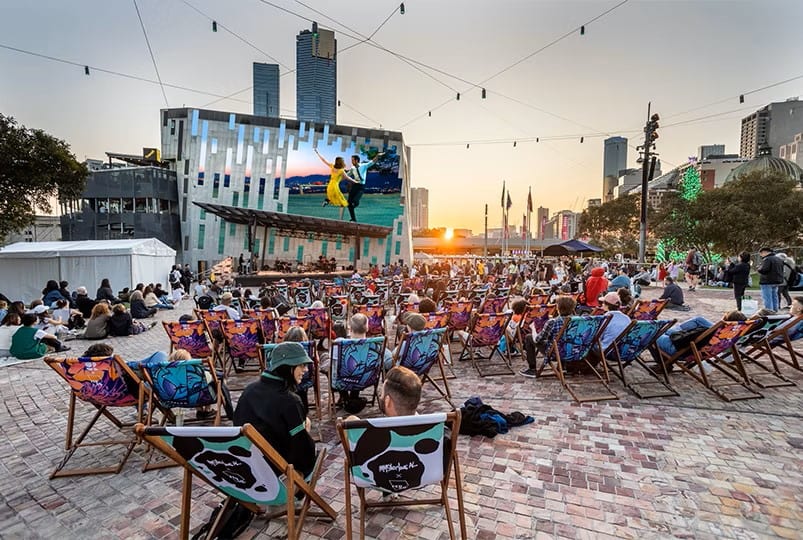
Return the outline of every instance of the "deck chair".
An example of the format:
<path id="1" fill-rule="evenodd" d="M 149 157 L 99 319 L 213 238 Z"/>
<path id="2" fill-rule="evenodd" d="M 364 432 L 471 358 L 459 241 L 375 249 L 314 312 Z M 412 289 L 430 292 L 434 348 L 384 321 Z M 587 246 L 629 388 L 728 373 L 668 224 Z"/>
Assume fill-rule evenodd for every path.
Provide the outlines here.
<path id="1" fill-rule="evenodd" d="M 343 292 L 342 286 L 330 283 L 326 283 L 322 288 L 322 296 L 321 300 L 325 300 L 334 296 L 341 296 Z"/>
<path id="2" fill-rule="evenodd" d="M 43 360 L 66 381 L 70 388 L 70 394 L 65 441 L 65 454 L 49 478 L 102 474 L 116 474 L 121 471 L 138 440 L 127 430 L 123 431 L 120 438 L 111 438 L 88 442 L 83 442 L 102 415 L 112 422 L 117 429 L 122 430 L 133 425 L 124 423 L 112 413 L 111 408 L 124 408 L 129 411 L 135 406 L 137 422 L 141 421 L 144 397 L 148 390 L 137 375 L 118 356 L 100 357 L 79 357 L 57 358 L 48 356 Z M 78 449 L 93 446 L 123 446 L 125 450 L 121 459 L 116 465 L 105 467 L 81 468 L 64 470 L 66 465 Z M 97 411 L 84 429 L 77 438 L 73 439 L 74 431 L 77 399 L 93 406 Z"/>
<path id="3" fill-rule="evenodd" d="M 548 304 L 552 294 L 532 294 L 528 299 L 528 304 L 539 305 L 543 305 Z"/>
<path id="4" fill-rule="evenodd" d="M 348 297 L 344 295 L 338 295 L 329 297 L 329 314 L 332 324 L 339 322 L 347 323 L 349 315 L 349 304 Z"/>
<path id="5" fill-rule="evenodd" d="M 613 400 L 619 399 L 617 394 L 609 386 L 610 382 L 606 359 L 600 343 L 600 339 L 609 321 L 608 316 L 572 316 L 563 318 L 563 323 L 559 332 L 553 341 L 549 344 L 541 370 L 548 365 L 567 391 L 576 402 L 581 403 L 590 401 Z M 564 371 L 564 365 L 573 362 L 583 362 L 589 368 L 594 376 L 594 380 L 586 380 L 569 382 Z M 583 384 L 601 384 L 607 392 L 580 397 L 576 391 L 576 386 Z M 602 373 L 588 360 L 593 348 L 600 352 L 602 357 L 599 363 Z"/>
<path id="6" fill-rule="evenodd" d="M 442 311 L 427 313 L 420 314 L 426 319 L 425 328 L 428 329 L 447 328 L 450 316 L 450 312 L 445 310 Z"/>
<path id="7" fill-rule="evenodd" d="M 250 319 L 258 319 L 260 322 L 261 338 L 263 343 L 270 343 L 275 340 L 276 328 L 276 321 L 279 317 L 278 312 L 273 308 L 269 308 L 265 309 L 243 309 L 243 317 Z"/>
<path id="8" fill-rule="evenodd" d="M 224 342 L 222 338 L 222 333 L 220 330 L 220 323 L 224 320 L 229 320 L 228 312 L 225 310 L 216 311 L 212 309 L 207 310 L 195 310 L 196 317 L 204 322 L 206 330 L 214 349 L 222 371 L 224 368 L 222 350 L 224 346 Z"/>
<path id="9" fill-rule="evenodd" d="M 430 382 L 452 408 L 454 408 L 443 365 L 441 361 L 442 353 L 442 341 L 448 329 L 444 326 L 436 329 L 426 329 L 406 334 L 398 349 L 398 356 L 394 360 L 394 365 L 405 367 L 416 373 L 423 383 Z M 439 381 L 443 383 L 444 388 L 440 387 L 435 380 L 430 377 L 429 373 L 435 364 L 439 367 L 441 377 Z"/>
<path id="10" fill-rule="evenodd" d="M 312 317 L 308 315 L 306 316 L 301 316 L 297 317 L 291 316 L 283 316 L 278 319 L 276 338 L 279 342 L 284 341 L 286 334 L 291 327 L 296 326 L 301 327 L 309 337 L 309 334 Z"/>
<path id="11" fill-rule="evenodd" d="M 628 314 L 633 320 L 653 321 L 657 320 L 663 310 L 668 302 L 668 299 L 658 300 L 660 299 L 655 299 L 651 300 L 639 300 L 635 302 Z"/>
<path id="12" fill-rule="evenodd" d="M 206 333 L 206 327 L 204 321 L 196 320 L 198 321 L 176 322 L 162 322 L 163 326 L 170 341 L 170 352 L 179 349 L 187 350 L 193 358 L 207 358 L 215 356 L 215 352 L 210 344 L 209 338 Z"/>
<path id="13" fill-rule="evenodd" d="M 226 496 L 224 504 L 205 539 L 217 538 L 221 524 L 237 502 L 256 514 L 264 513 L 258 505 L 286 505 L 288 539 L 300 538 L 305 518 L 310 514 L 309 509 L 311 502 L 320 508 L 328 519 L 334 520 L 338 514 L 314 491 L 326 452 L 323 448 L 308 482 L 272 447 L 251 424 L 240 427 L 147 427 L 139 423 L 135 429 L 136 434 L 184 469 L 179 537 L 183 540 L 189 539 L 193 478 L 196 476 Z M 294 507 L 296 491 L 303 493 L 304 501 L 297 517 Z"/>
<path id="14" fill-rule="evenodd" d="M 387 417 L 359 420 L 337 420 L 337 430 L 345 452 L 344 464 L 345 474 L 346 538 L 352 540 L 352 522 L 351 485 L 355 485 L 359 499 L 360 539 L 365 537 L 365 514 L 368 509 L 421 505 L 443 505 L 451 539 L 456 538 L 448 495 L 449 481 L 453 472 L 461 539 L 467 538 L 460 466 L 456 446 L 460 423 L 460 411 L 410 416 Z M 440 493 L 435 497 L 407 498 L 412 491 L 430 485 L 440 485 Z M 406 495 L 397 499 L 368 501 L 366 489 L 373 489 L 385 493 L 394 493 Z M 451 439 L 445 434 L 448 426 L 451 430 Z"/>
<path id="15" fill-rule="evenodd" d="M 315 340 L 308 340 L 310 341 L 300 342 L 307 354 L 313 362 L 302 378 L 301 382 L 298 386 L 299 391 L 306 391 L 312 388 L 314 396 L 315 404 L 319 421 L 322 421 L 322 414 L 320 388 L 320 362 Z M 263 359 L 266 369 L 270 370 L 270 361 L 273 350 L 278 344 L 264 344 L 261 348 Z"/>
<path id="16" fill-rule="evenodd" d="M 259 351 L 261 334 L 260 321 L 256 319 L 244 319 L 239 321 L 229 320 L 221 321 L 220 327 L 226 346 L 226 355 L 229 360 L 227 370 L 224 372 L 228 375 L 232 369 L 238 373 L 247 371 L 261 373 L 265 367 Z M 251 369 L 246 369 L 248 362 L 257 364 Z"/>
<path id="17" fill-rule="evenodd" d="M 660 374 L 642 360 L 641 355 L 646 351 L 655 346 L 656 340 L 675 324 L 676 320 L 633 320 L 630 324 L 607 348 L 604 355 L 612 371 L 622 382 L 625 387 L 641 399 L 657 397 L 663 397 L 678 396 L 679 394 L 670 384 L 666 367 L 662 362 L 658 363 Z M 625 374 L 631 365 L 637 365 L 647 372 L 651 380 L 634 380 Z M 659 384 L 664 390 L 647 393 L 641 387 Z"/>
<path id="18" fill-rule="evenodd" d="M 351 282 L 349 285 L 349 301 L 352 305 L 357 304 L 363 303 L 362 298 L 366 291 L 366 285 L 361 282 Z"/>
<path id="19" fill-rule="evenodd" d="M 528 304 L 523 314 L 516 331 L 515 341 L 518 345 L 520 351 L 524 351 L 524 341 L 527 335 L 531 333 L 531 327 L 534 326 L 537 333 L 542 331 L 547 321 L 554 316 L 556 309 L 555 304 L 539 304 L 541 305 Z"/>
<path id="20" fill-rule="evenodd" d="M 480 313 L 500 313 L 505 311 L 508 300 L 508 296 L 487 296 L 480 305 L 479 310 Z"/>
<path id="21" fill-rule="evenodd" d="M 377 395 L 377 388 L 382 372 L 386 340 L 384 336 L 359 339 L 349 339 L 339 338 L 333 341 L 330 357 L 329 400 L 330 411 L 334 414 L 335 406 L 335 392 L 348 391 L 361 391 L 373 387 L 371 405 L 375 403 Z"/>
<path id="22" fill-rule="evenodd" d="M 296 309 L 306 308 L 310 306 L 312 302 L 312 297 L 309 286 L 300 286 L 294 288 L 293 300 L 295 305 Z"/>
<path id="23" fill-rule="evenodd" d="M 489 291 L 489 287 L 478 287 L 472 289 L 469 295 L 469 297 L 473 303 L 475 308 L 479 309 L 482 306 Z"/>
<path id="24" fill-rule="evenodd" d="M 754 330 L 762 323 L 759 319 L 733 322 L 719 321 L 670 358 L 661 351 L 662 360 L 666 366 L 676 365 L 722 399 L 728 401 L 762 398 L 763 396 L 752 388 L 741 359 L 741 354 L 736 345 L 741 338 Z M 715 384 L 711 376 L 716 370 L 725 376 L 725 384 Z M 739 387 L 746 392 L 732 396 L 724 391 L 731 387 Z M 722 365 L 721 358 L 729 353 L 734 369 Z M 702 364 L 703 360 L 715 370 L 707 373 Z"/>
<path id="25" fill-rule="evenodd" d="M 328 308 L 323 307 L 317 308 L 306 308 L 298 310 L 298 317 L 308 317 L 310 320 L 308 335 L 309 339 L 316 340 L 330 339 L 331 335 L 331 321 Z"/>
<path id="26" fill-rule="evenodd" d="M 141 362 L 139 367 L 145 381 L 152 390 L 148 400 L 148 411 L 144 422 L 149 426 L 153 421 L 154 406 L 159 405 L 167 408 L 194 409 L 201 406 L 212 405 L 216 406 L 216 413 L 213 420 L 215 425 L 219 425 L 223 399 L 220 379 L 218 377 L 211 359 L 200 359 L 169 361 Z M 211 377 L 211 382 L 207 378 L 207 373 Z"/>
<path id="27" fill-rule="evenodd" d="M 385 307 L 380 305 L 354 305 L 353 310 L 354 314 L 361 313 L 367 317 L 368 321 L 367 335 L 370 337 L 386 335 L 385 316 Z"/>
<path id="28" fill-rule="evenodd" d="M 780 372 L 776 356 L 770 343 L 764 350 L 768 351 L 769 365 L 761 361 L 762 355 L 757 358 L 749 354 L 744 354 L 754 345 L 765 345 L 765 342 L 770 335 L 786 324 L 794 325 L 794 321 L 790 320 L 789 316 L 782 315 L 759 318 L 762 324 L 739 340 L 736 345 L 742 355 L 742 362 L 746 369 L 750 366 L 755 366 L 762 371 L 749 373 L 748 377 L 752 383 L 762 388 L 770 388 L 797 385 Z M 782 340 L 777 341 L 779 345 Z M 725 365 L 730 365 L 726 361 Z"/>
<path id="29" fill-rule="evenodd" d="M 792 320 L 788 324 L 778 328 L 766 335 L 764 339 L 750 346 L 745 353 L 752 361 L 757 361 L 765 355 L 770 355 L 774 358 L 798 370 L 803 370 L 801 363 L 803 360 L 803 355 L 795 350 L 793 343 L 803 337 L 803 315 L 799 315 L 796 320 Z M 785 358 L 783 354 L 779 355 L 778 352 L 783 352 L 789 355 L 789 359 Z"/>
<path id="30" fill-rule="evenodd" d="M 513 312 L 486 314 L 474 313 L 468 328 L 468 335 L 463 344 L 463 348 L 460 353 L 459 360 L 465 360 L 469 359 L 481 377 L 511 374 L 516 374 L 511 365 L 510 355 L 507 349 L 504 353 L 500 349 L 500 341 L 504 334 Z M 481 367 L 480 361 L 486 361 L 490 365 L 497 355 L 502 361 L 495 371 Z M 487 355 L 483 355 L 482 349 L 488 350 Z"/>

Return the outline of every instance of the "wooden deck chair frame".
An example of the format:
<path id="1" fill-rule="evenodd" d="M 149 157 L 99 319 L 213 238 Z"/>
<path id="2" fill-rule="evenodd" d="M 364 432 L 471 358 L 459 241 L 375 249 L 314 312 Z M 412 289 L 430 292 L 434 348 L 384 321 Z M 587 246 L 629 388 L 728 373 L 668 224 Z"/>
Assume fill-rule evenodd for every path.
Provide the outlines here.
<path id="1" fill-rule="evenodd" d="M 437 341 L 437 358 L 425 372 L 420 372 L 413 370 L 421 380 L 422 384 L 429 382 L 454 410 L 454 405 L 451 400 L 451 394 L 448 384 L 443 363 L 443 357 L 442 346 L 444 337 L 447 331 L 446 327 L 440 327 L 417 332 L 411 332 L 405 335 L 403 340 L 398 349 L 399 351 L 403 351 L 403 354 L 394 356 L 394 366 L 400 366 L 409 367 L 409 365 L 404 365 L 411 351 L 410 342 L 415 339 L 417 335 L 423 332 L 434 332 L 439 334 Z M 429 374 L 436 364 L 440 372 L 440 379 L 433 379 Z M 443 383 L 443 388 L 437 383 L 439 382 Z"/>
<path id="2" fill-rule="evenodd" d="M 461 419 L 460 410 L 446 413 L 366 420 L 349 420 L 337 419 L 336 426 L 340 440 L 344 450 L 344 468 L 346 527 L 346 539 L 353 539 L 351 488 L 353 484 L 351 453 L 346 431 L 353 427 L 359 427 L 376 420 L 389 420 L 409 418 L 413 425 L 424 423 L 430 417 L 445 417 L 445 424 L 451 428 L 451 444 L 448 450 L 449 458 L 440 483 L 440 496 L 436 498 L 426 498 L 416 499 L 400 498 L 392 500 L 369 501 L 366 496 L 366 488 L 356 486 L 359 501 L 360 539 L 365 538 L 365 515 L 367 510 L 375 508 L 388 508 L 425 505 L 443 505 L 451 540 L 455 538 L 455 532 L 448 495 L 449 480 L 454 477 L 460 533 L 462 540 L 468 539 L 467 534 L 463 496 L 462 477 L 457 449 L 457 442 Z"/>
<path id="3" fill-rule="evenodd" d="M 321 472 L 321 467 L 326 455 L 326 449 L 320 449 L 315 466 L 308 482 L 273 448 L 250 423 L 240 427 L 185 428 L 187 433 L 203 434 L 206 428 L 212 437 L 224 430 L 232 436 L 237 435 L 245 436 L 262 454 L 267 462 L 284 472 L 287 505 L 287 509 L 265 517 L 272 518 L 286 515 L 287 519 L 288 538 L 295 539 L 300 538 L 306 517 L 323 517 L 334 521 L 338 515 L 332 508 L 317 492 L 315 488 Z M 228 513 L 235 502 L 240 504 L 257 515 L 265 515 L 263 510 L 255 503 L 237 498 L 225 492 L 217 485 L 200 472 L 160 436 L 165 433 L 180 433 L 182 428 L 147 427 L 138 423 L 135 428 L 136 434 L 184 469 L 181 500 L 181 514 L 179 538 L 186 540 L 190 538 L 190 521 L 193 477 L 197 477 L 226 496 L 223 508 L 218 514 L 218 518 L 205 536 L 207 540 L 216 539 L 224 518 Z M 300 490 L 304 495 L 304 501 L 301 508 L 297 511 L 294 506 L 296 490 Z M 313 502 L 321 509 L 321 513 L 311 512 L 310 507 Z"/>
<path id="4" fill-rule="evenodd" d="M 770 345 L 769 349 L 769 366 L 759 358 L 756 358 L 744 352 L 754 344 L 765 342 L 766 338 L 785 323 L 795 324 L 788 317 L 780 316 L 761 317 L 762 324 L 739 340 L 736 345 L 742 355 L 742 363 L 746 369 L 749 380 L 761 389 L 791 386 L 796 386 L 795 382 L 786 377 L 779 369 L 777 359 Z M 754 366 L 760 370 L 748 370 L 750 366 Z M 724 363 L 725 367 L 732 364 Z M 767 377 L 773 378 L 769 381 Z"/>
<path id="5" fill-rule="evenodd" d="M 741 355 L 736 344 L 741 337 L 754 330 L 756 325 L 760 324 L 761 320 L 749 320 L 747 321 L 731 322 L 719 321 L 692 341 L 688 346 L 678 351 L 670 357 L 660 350 L 661 358 L 668 370 L 670 365 L 676 365 L 693 378 L 722 399 L 727 402 L 750 399 L 763 398 L 763 395 L 753 389 L 741 359 Z M 711 356 L 709 349 L 711 340 L 718 337 L 718 333 L 723 331 L 728 325 L 745 325 L 742 333 L 735 339 L 730 347 L 719 352 L 717 356 Z M 704 360 L 717 371 L 725 375 L 729 381 L 724 385 L 714 385 L 710 377 L 705 371 L 702 364 Z M 724 388 L 740 386 L 748 393 L 734 396 L 725 393 Z M 731 353 L 733 366 L 724 367 L 720 361 L 719 355 L 726 354 Z M 697 371 L 690 369 L 696 365 Z"/>
<path id="6" fill-rule="evenodd" d="M 65 453 L 62 459 L 50 475 L 50 479 L 65 477 L 104 474 L 117 474 L 122 470 L 138 440 L 128 429 L 135 424 L 124 423 L 109 410 L 109 405 L 99 404 L 77 394 L 77 390 L 70 386 L 70 393 L 65 441 Z M 79 448 L 98 447 L 113 446 L 123 446 L 125 451 L 121 460 L 115 465 L 103 467 L 64 469 L 67 464 Z M 136 405 L 137 423 L 142 421 L 144 399 L 146 394 L 150 395 L 149 390 L 136 373 L 119 357 L 119 356 L 115 355 L 108 357 L 96 357 L 86 360 L 107 361 L 120 370 L 121 377 L 129 377 L 131 382 L 137 385 Z M 101 416 L 105 417 L 119 430 L 126 430 L 124 438 L 110 438 L 89 442 L 83 442 Z M 95 407 L 97 411 L 76 439 L 74 436 L 75 424 L 76 403 L 78 399 Z M 60 364 L 67 360 L 80 361 L 80 357 L 60 358 L 48 356 L 44 358 L 45 363 L 53 369 L 69 383 L 67 379 L 55 365 Z M 132 404 L 126 404 L 119 407 L 129 408 Z M 136 397 L 128 391 L 129 395 L 133 398 Z"/>
<path id="7" fill-rule="evenodd" d="M 305 342 L 300 342 L 305 349 L 309 357 L 313 360 L 313 364 L 309 369 L 317 412 L 318 420 L 322 421 L 321 395 L 320 388 L 320 361 L 315 340 L 309 340 Z M 260 351 L 263 358 L 263 363 L 266 367 L 266 369 L 270 369 L 270 353 L 278 344 L 269 343 L 261 346 Z"/>
<path id="8" fill-rule="evenodd" d="M 555 375 L 566 390 L 576 402 L 581 403 L 594 401 L 619 400 L 618 395 L 611 389 L 607 361 L 600 341 L 606 327 L 610 321 L 610 317 L 602 316 L 591 317 L 585 316 L 563 317 L 564 321 L 559 332 L 550 345 L 545 355 L 545 362 L 541 367 L 541 371 L 548 364 Z M 586 318 L 604 319 L 594 335 L 590 340 L 584 354 L 580 354 L 582 360 L 576 360 L 572 362 L 581 362 L 591 369 L 595 379 L 569 382 L 563 370 L 564 361 L 560 353 L 560 344 L 565 334 L 576 320 Z M 575 386 L 600 383 L 603 385 L 608 393 L 579 397 L 575 390 Z M 602 374 L 589 360 L 589 356 L 594 348 L 600 352 L 599 366 L 601 366 Z M 546 361 L 554 356 L 554 361 Z"/>
<path id="9" fill-rule="evenodd" d="M 215 311 L 211 309 L 209 310 L 195 310 L 195 314 L 198 319 L 203 321 L 212 347 L 215 354 L 214 359 L 219 366 L 221 371 L 225 371 L 224 359 L 225 347 L 225 339 L 217 340 L 213 334 L 215 322 L 219 325 L 219 321 L 229 319 L 228 312 L 224 310 Z"/>
<path id="10" fill-rule="evenodd" d="M 632 318 L 636 320 L 657 320 L 664 309 L 669 300 L 667 299 L 653 299 L 651 300 L 637 300 L 627 314 Z"/>
<path id="11" fill-rule="evenodd" d="M 799 371 L 803 371 L 803 355 L 794 349 L 793 341 L 789 336 L 790 331 L 803 323 L 803 314 L 797 316 L 796 320 L 790 321 L 788 326 L 774 330 L 767 335 L 765 339 L 753 344 L 743 354 L 749 357 L 752 361 L 756 362 L 766 354 L 773 360 L 773 365 L 777 367 L 777 361 L 782 362 Z M 788 360 L 781 355 L 775 355 L 775 349 L 783 349 L 789 354 Z"/>
<path id="12" fill-rule="evenodd" d="M 646 351 L 654 347 L 657 339 L 676 323 L 675 319 L 664 321 L 655 321 L 633 320 L 608 347 L 605 352 L 605 358 L 608 362 L 610 369 L 620 380 L 624 386 L 640 399 L 645 399 L 657 397 L 675 397 L 680 395 L 671 385 L 666 367 L 662 362 L 657 363 L 661 372 L 657 372 L 642 359 L 641 355 Z M 620 353 L 620 343 L 635 327 L 644 323 L 657 324 L 663 323 L 656 331 L 649 343 L 643 344 L 643 348 L 634 357 L 630 362 L 624 362 Z M 647 372 L 653 380 L 641 381 L 634 381 L 626 376 L 626 368 L 634 364 L 638 365 Z M 662 385 L 663 389 L 655 392 L 646 392 L 641 387 L 656 384 Z"/>
<path id="13" fill-rule="evenodd" d="M 501 337 L 505 337 L 508 324 L 512 316 L 512 312 L 488 314 L 473 313 L 471 321 L 469 325 L 468 336 L 459 355 L 459 360 L 466 360 L 465 354 L 468 352 L 468 356 L 473 366 L 481 377 L 515 374 L 511 361 L 510 353 L 508 347 L 504 352 L 500 350 Z M 475 335 L 482 320 L 492 318 L 496 319 L 503 318 L 502 331 L 495 344 L 489 344 L 477 345 L 475 339 Z M 501 369 L 493 371 L 483 371 L 478 362 L 483 360 L 491 362 L 496 355 L 500 357 L 502 361 Z M 483 348 L 491 349 L 487 356 L 483 356 L 479 350 Z"/>

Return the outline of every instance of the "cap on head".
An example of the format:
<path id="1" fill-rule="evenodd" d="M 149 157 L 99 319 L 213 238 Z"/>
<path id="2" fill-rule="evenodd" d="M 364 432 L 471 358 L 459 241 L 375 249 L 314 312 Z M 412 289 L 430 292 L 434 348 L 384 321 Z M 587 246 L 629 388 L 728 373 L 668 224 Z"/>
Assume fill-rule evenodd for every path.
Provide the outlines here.
<path id="1" fill-rule="evenodd" d="M 619 305 L 620 303 L 620 298 L 617 292 L 608 292 L 603 298 L 603 302 L 613 305 Z"/>
<path id="2" fill-rule="evenodd" d="M 287 365 L 293 367 L 304 364 L 310 364 L 313 362 L 309 357 L 301 344 L 294 342 L 284 342 L 277 345 L 272 352 L 268 369 L 270 371 L 274 371 L 279 367 L 283 365 Z"/>
<path id="3" fill-rule="evenodd" d="M 426 325 L 426 319 L 422 314 L 412 312 L 407 315 L 405 319 L 405 323 L 414 331 L 420 331 L 424 329 Z"/>

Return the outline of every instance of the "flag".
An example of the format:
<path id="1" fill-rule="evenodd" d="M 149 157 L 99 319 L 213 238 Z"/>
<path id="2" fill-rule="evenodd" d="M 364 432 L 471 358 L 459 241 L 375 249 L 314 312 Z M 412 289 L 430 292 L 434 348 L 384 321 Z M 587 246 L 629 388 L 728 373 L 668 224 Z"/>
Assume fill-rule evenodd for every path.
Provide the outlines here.
<path id="1" fill-rule="evenodd" d="M 530 188 L 528 193 L 527 204 L 527 213 L 531 213 L 533 209 L 533 204 L 532 199 L 531 188 Z"/>
<path id="2" fill-rule="evenodd" d="M 506 210 L 509 210 L 512 206 L 512 202 L 509 191 L 508 190 L 507 197 Z"/>
<path id="3" fill-rule="evenodd" d="M 503 179 L 503 186 L 502 197 L 500 205 L 503 209 L 505 205 L 505 182 Z"/>
<path id="4" fill-rule="evenodd" d="M 526 213 L 523 217 L 522 234 L 522 238 L 523 240 L 527 238 L 527 228 L 528 226 Z"/>

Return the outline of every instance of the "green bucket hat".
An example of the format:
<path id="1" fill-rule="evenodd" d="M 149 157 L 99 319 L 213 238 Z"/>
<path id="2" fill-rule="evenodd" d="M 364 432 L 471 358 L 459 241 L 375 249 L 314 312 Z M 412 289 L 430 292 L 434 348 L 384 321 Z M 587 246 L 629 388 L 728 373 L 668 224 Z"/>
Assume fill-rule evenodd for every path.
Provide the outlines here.
<path id="1" fill-rule="evenodd" d="M 275 371 L 279 366 L 286 365 L 294 367 L 303 364 L 309 364 L 314 363 L 307 354 L 304 348 L 300 343 L 294 342 L 284 342 L 279 344 L 273 349 L 267 371 Z"/>

